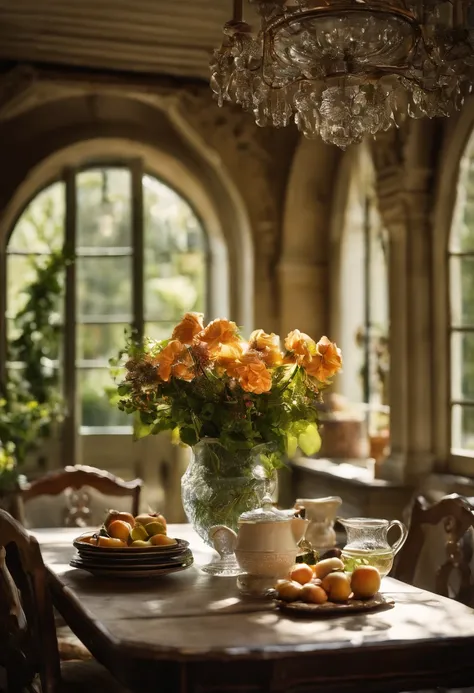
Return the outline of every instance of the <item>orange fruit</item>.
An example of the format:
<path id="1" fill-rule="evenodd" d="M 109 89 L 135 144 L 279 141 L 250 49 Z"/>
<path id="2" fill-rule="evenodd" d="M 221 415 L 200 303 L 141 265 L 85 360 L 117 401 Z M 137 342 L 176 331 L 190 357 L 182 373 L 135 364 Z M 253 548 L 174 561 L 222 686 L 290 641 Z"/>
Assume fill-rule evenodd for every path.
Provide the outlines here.
<path id="1" fill-rule="evenodd" d="M 340 559 L 336 557 L 331 557 L 333 558 L 324 559 L 320 561 L 315 565 L 314 572 L 315 577 L 322 579 L 328 574 L 334 571 L 344 571 L 344 564 Z"/>
<path id="2" fill-rule="evenodd" d="M 339 602 L 347 601 L 352 592 L 352 589 L 349 578 L 344 572 L 331 572 L 322 580 L 322 587 L 327 594 L 330 601 Z"/>
<path id="3" fill-rule="evenodd" d="M 177 543 L 176 539 L 167 536 L 163 534 L 157 534 L 149 538 L 150 545 L 159 546 L 166 546 L 178 544 Z"/>
<path id="4" fill-rule="evenodd" d="M 119 520 L 130 524 L 132 528 L 135 524 L 135 520 L 132 514 L 124 511 L 109 510 L 105 520 L 104 525 L 107 530 L 112 522 Z"/>
<path id="5" fill-rule="evenodd" d="M 113 538 L 116 538 L 126 542 L 128 541 L 132 528 L 130 524 L 121 520 L 114 520 L 109 526 L 107 530 L 109 535 Z"/>
<path id="6" fill-rule="evenodd" d="M 297 582 L 303 585 L 309 582 L 313 579 L 314 575 L 312 568 L 308 565 L 304 563 L 294 565 L 290 572 L 290 580 Z"/>
<path id="7" fill-rule="evenodd" d="M 381 577 L 379 571 L 374 566 L 359 566 L 354 569 L 351 579 L 351 586 L 355 599 L 368 599 L 374 596 L 379 591 L 381 582 Z"/>
<path id="8" fill-rule="evenodd" d="M 123 548 L 127 546 L 127 544 L 121 540 L 117 538 L 107 537 L 100 536 L 98 542 L 98 546 L 103 547 L 112 548 L 116 548 L 120 547 Z"/>
<path id="9" fill-rule="evenodd" d="M 160 513 L 143 513 L 135 517 L 135 522 L 144 526 L 150 523 L 155 522 L 160 522 L 166 529 L 167 523 L 165 517 Z"/>
<path id="10" fill-rule="evenodd" d="M 93 545 L 97 545 L 98 541 L 98 535 L 94 533 L 95 534 L 85 534 L 78 538 L 79 543 L 85 543 Z"/>
<path id="11" fill-rule="evenodd" d="M 279 580 L 276 585 L 276 589 L 278 596 L 281 600 L 289 602 L 296 601 L 300 599 L 303 588 L 300 583 L 294 581 L 288 580 Z"/>
<path id="12" fill-rule="evenodd" d="M 328 598 L 326 593 L 322 587 L 313 583 L 308 583 L 303 586 L 301 593 L 301 600 L 307 603 L 322 604 L 326 602 Z"/>

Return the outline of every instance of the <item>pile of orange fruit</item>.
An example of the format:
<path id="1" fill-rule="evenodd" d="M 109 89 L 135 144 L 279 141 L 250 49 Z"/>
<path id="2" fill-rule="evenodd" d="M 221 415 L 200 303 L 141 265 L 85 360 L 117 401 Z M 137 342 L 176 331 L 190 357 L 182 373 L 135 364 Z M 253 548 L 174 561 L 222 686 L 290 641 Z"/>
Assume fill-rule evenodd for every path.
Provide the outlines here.
<path id="1" fill-rule="evenodd" d="M 169 546 L 177 544 L 176 539 L 167 536 L 167 523 L 165 517 L 158 513 L 145 513 L 135 517 L 130 513 L 110 509 L 103 525 L 97 532 L 82 535 L 78 541 L 96 546 L 112 548 L 126 547 Z"/>
<path id="2" fill-rule="evenodd" d="M 300 601 L 312 604 L 323 604 L 329 601 L 339 603 L 347 602 L 350 598 L 362 600 L 373 598 L 380 589 L 381 579 L 379 571 L 374 566 L 362 566 L 355 568 L 352 573 L 345 572 L 343 560 L 335 557 L 331 557 L 320 561 L 312 566 L 302 563 L 296 564 L 291 570 L 288 579 L 278 581 L 275 588 L 279 598 L 284 601 L 289 602 Z"/>

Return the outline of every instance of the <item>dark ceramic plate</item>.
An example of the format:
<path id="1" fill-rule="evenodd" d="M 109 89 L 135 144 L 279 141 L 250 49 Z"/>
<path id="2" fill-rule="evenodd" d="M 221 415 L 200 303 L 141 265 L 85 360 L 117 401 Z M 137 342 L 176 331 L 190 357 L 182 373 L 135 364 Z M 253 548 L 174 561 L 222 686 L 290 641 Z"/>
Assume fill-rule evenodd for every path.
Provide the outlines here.
<path id="1" fill-rule="evenodd" d="M 77 564 L 79 563 L 84 566 L 125 571 L 140 569 L 153 569 L 180 564 L 194 559 L 191 551 L 188 549 L 179 555 L 157 556 L 149 557 L 141 554 L 137 555 L 131 560 L 125 560 L 121 555 L 109 556 L 95 555 L 97 556 L 82 556 L 78 554 L 72 559 Z"/>
<path id="2" fill-rule="evenodd" d="M 129 546 L 125 547 L 111 547 L 95 546 L 91 544 L 81 542 L 79 536 L 73 543 L 74 547 L 78 550 L 81 555 L 89 554 L 93 555 L 104 554 L 102 555 L 120 554 L 124 555 L 139 554 L 178 554 L 189 547 L 189 542 L 181 539 L 176 539 L 177 544 L 173 545 L 161 546 L 133 547 Z"/>
<path id="3" fill-rule="evenodd" d="M 174 573 L 188 569 L 193 564 L 192 560 L 179 565 L 167 567 L 156 567 L 152 569 L 134 569 L 126 570 L 107 568 L 101 568 L 90 566 L 86 566 L 73 560 L 70 563 L 71 566 L 88 572 L 97 577 L 102 577 L 112 579 L 156 579 Z"/>

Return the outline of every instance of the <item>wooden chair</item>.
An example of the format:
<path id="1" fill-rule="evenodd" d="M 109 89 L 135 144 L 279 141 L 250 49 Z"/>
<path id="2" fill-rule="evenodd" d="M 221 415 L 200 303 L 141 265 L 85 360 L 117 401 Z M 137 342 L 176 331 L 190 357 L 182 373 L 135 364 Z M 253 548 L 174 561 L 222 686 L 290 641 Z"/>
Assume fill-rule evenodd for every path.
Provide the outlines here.
<path id="1" fill-rule="evenodd" d="M 143 482 L 140 478 L 132 481 L 125 481 L 105 471 L 91 467 L 79 466 L 68 466 L 62 470 L 48 474 L 24 487 L 21 494 L 23 504 L 42 495 L 57 495 L 66 492 L 67 504 L 64 520 L 65 525 L 82 527 L 90 524 L 90 495 L 83 489 L 87 487 L 95 489 L 104 495 L 117 496 L 130 496 L 132 500 L 132 515 L 139 515 L 140 497 Z"/>
<path id="2" fill-rule="evenodd" d="M 53 610 L 47 583 L 47 574 L 38 544 L 9 513 L 0 509 L 0 668 L 6 672 L 6 690 L 10 693 L 28 693 L 40 690 L 45 693 L 127 693 L 125 689 L 96 661 L 60 663 L 54 624 Z"/>
<path id="3" fill-rule="evenodd" d="M 141 479 L 137 479 L 127 482 L 105 471 L 90 466 L 69 466 L 62 470 L 50 473 L 22 488 L 21 495 L 22 504 L 44 495 L 56 496 L 64 492 L 66 496 L 66 506 L 63 523 L 67 526 L 83 527 L 91 524 L 90 497 L 85 488 L 93 488 L 105 495 L 123 497 L 128 496 L 132 498 L 132 515 L 139 515 L 140 496 L 143 483 Z M 66 625 L 60 616 L 56 615 L 55 619 L 61 660 L 87 660 L 91 658 L 90 652 L 74 635 Z"/>
<path id="4" fill-rule="evenodd" d="M 455 494 L 444 497 L 438 502 L 430 506 L 424 497 L 419 496 L 415 501 L 412 509 L 410 526 L 407 539 L 396 561 L 392 575 L 399 580 L 412 584 L 414 583 L 417 566 L 425 541 L 424 527 L 442 525 L 446 537 L 445 556 L 441 556 L 435 577 L 435 591 L 440 595 L 450 597 L 470 606 L 474 606 L 474 586 L 471 580 L 471 568 L 470 563 L 473 557 L 472 537 L 466 534 L 470 528 L 474 528 L 474 508 L 467 499 Z M 452 577 L 457 573 L 459 577 L 459 586 L 453 589 Z"/>

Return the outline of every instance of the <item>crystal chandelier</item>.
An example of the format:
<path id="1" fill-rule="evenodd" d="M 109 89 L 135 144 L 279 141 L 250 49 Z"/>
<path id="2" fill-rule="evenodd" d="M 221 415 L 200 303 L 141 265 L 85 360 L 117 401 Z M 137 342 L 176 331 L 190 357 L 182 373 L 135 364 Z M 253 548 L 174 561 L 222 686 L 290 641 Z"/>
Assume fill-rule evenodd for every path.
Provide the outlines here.
<path id="1" fill-rule="evenodd" d="M 301 132 L 308 138 L 321 137 L 325 142 L 344 147 L 388 128 L 406 114 L 415 117 L 448 115 L 462 105 L 465 95 L 471 91 L 474 74 L 474 0 L 250 0 L 260 17 L 260 29 L 255 33 L 243 17 L 243 0 L 234 0 L 234 17 L 224 27 L 225 38 L 220 49 L 214 51 L 211 61 L 211 86 L 221 107 L 225 101 L 235 102 L 254 114 L 258 126 L 285 127 L 293 119 Z"/>

